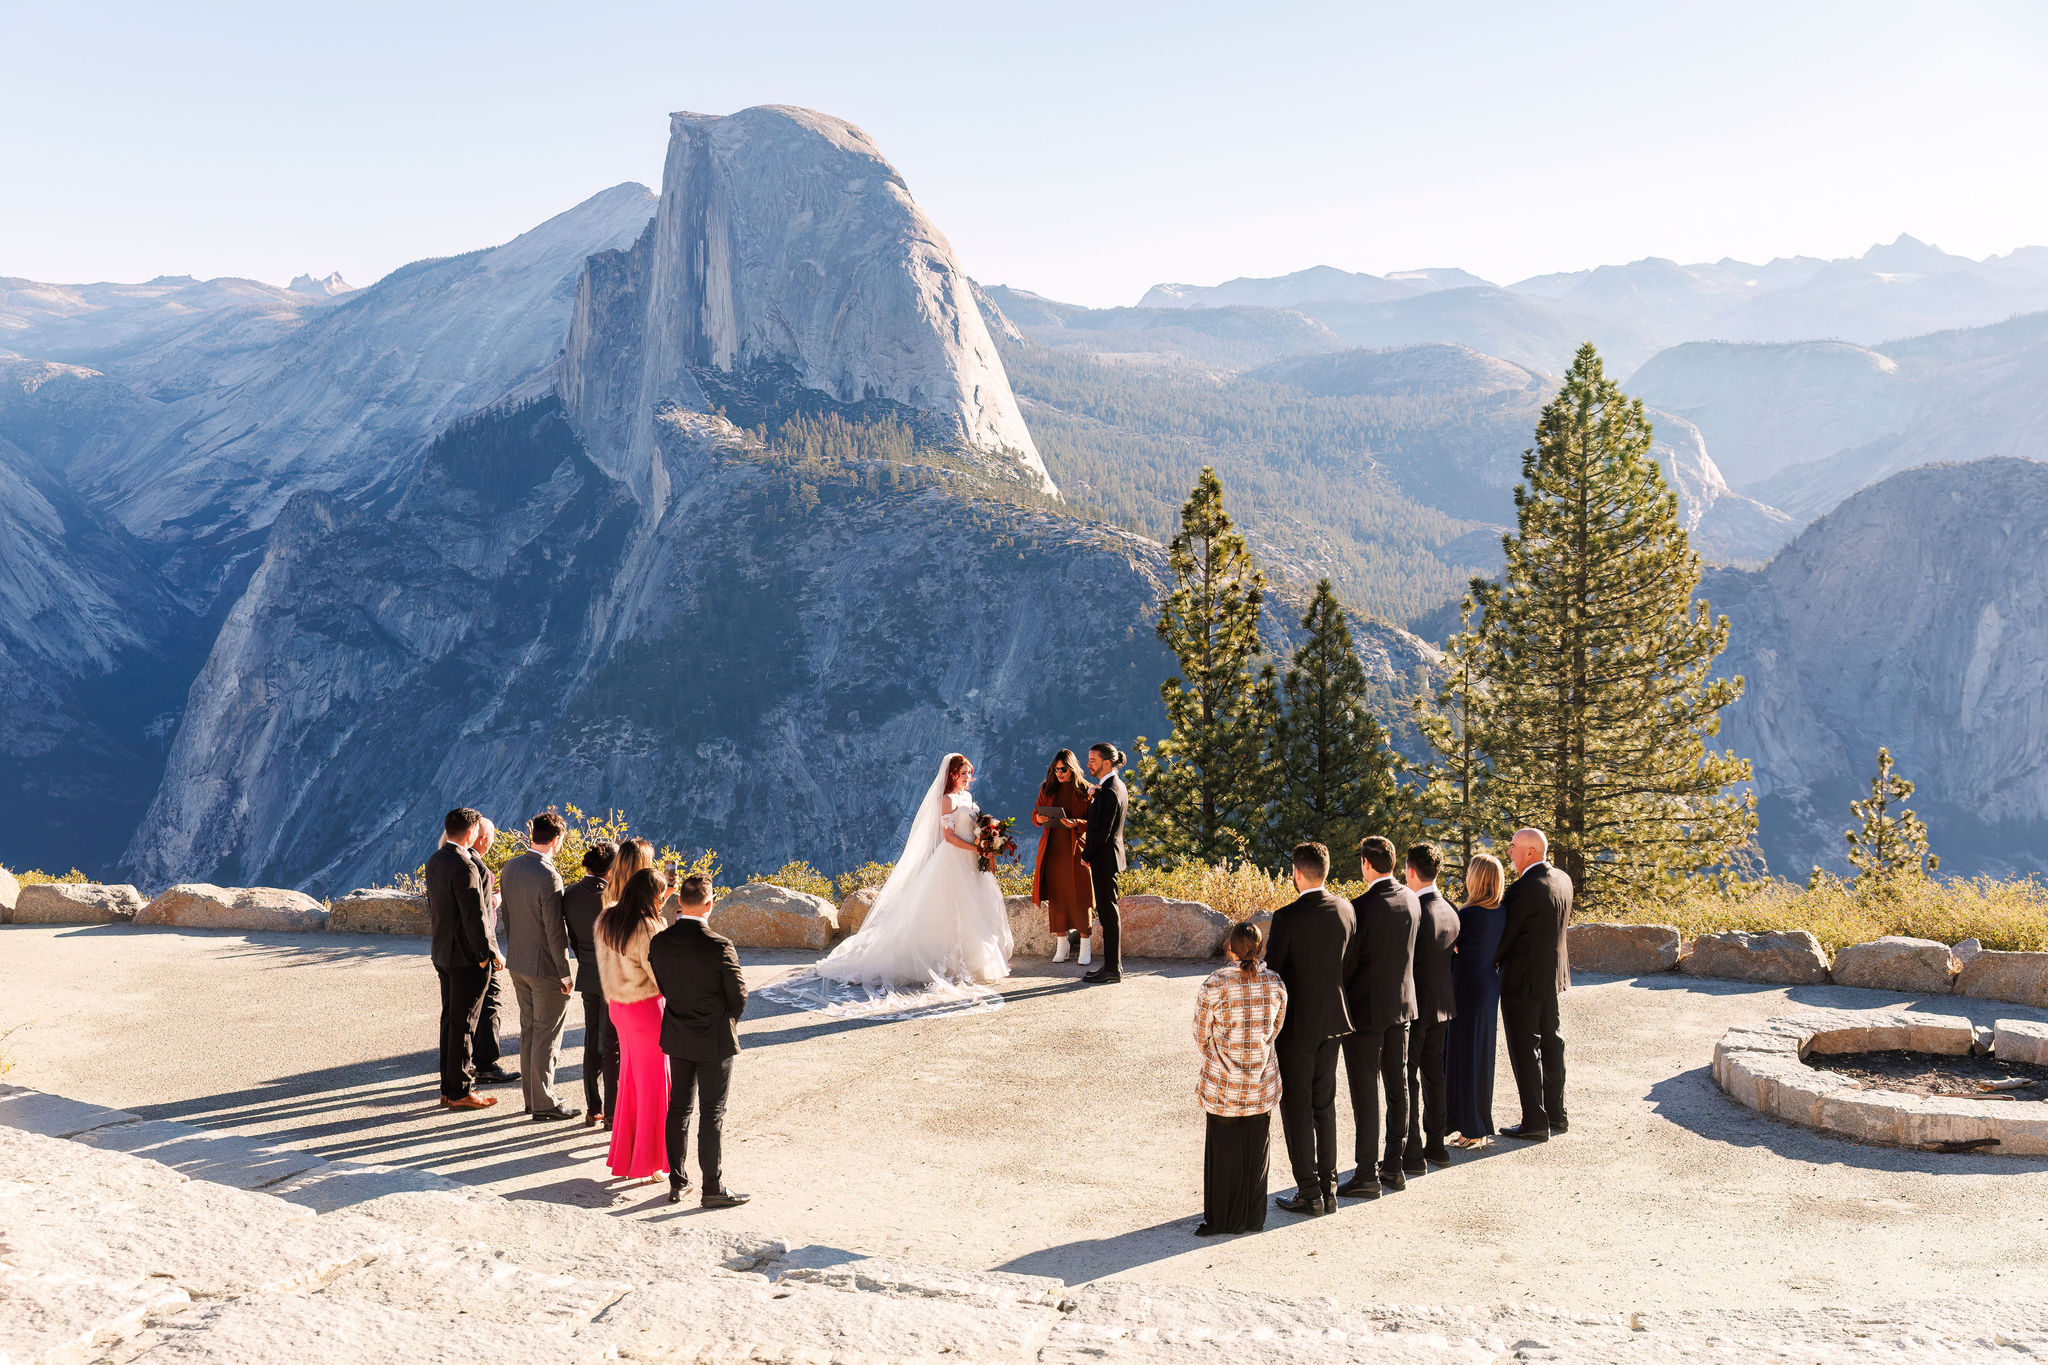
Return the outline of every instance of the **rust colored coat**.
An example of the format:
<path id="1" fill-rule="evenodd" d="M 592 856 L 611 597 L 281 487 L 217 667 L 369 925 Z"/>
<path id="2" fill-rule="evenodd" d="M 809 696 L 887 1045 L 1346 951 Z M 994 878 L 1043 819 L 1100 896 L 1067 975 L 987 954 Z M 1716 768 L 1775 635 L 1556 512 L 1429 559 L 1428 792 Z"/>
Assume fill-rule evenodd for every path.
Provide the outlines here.
<path id="1" fill-rule="evenodd" d="M 1080 853 L 1082 830 L 1047 824 L 1042 827 L 1032 893 L 1033 901 L 1046 907 L 1050 932 L 1057 937 L 1071 932 L 1088 933 L 1093 900 L 1092 880 Z M 1034 823 L 1057 812 L 1076 820 L 1085 820 L 1090 802 L 1088 790 L 1078 783 L 1069 783 L 1065 791 L 1049 797 L 1042 788 L 1033 815 Z"/>

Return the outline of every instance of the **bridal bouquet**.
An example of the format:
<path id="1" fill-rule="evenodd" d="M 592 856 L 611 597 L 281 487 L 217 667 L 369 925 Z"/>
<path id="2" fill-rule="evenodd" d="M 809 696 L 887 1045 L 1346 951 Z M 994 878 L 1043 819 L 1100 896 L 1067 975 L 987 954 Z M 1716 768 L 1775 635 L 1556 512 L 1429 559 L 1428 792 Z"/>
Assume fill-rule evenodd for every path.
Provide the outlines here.
<path id="1" fill-rule="evenodd" d="M 999 819 L 985 813 L 980 815 L 977 824 L 978 870 L 990 873 L 998 863 L 1006 859 L 1018 861 L 1018 846 L 1012 834 L 1015 821 L 1014 817 Z"/>

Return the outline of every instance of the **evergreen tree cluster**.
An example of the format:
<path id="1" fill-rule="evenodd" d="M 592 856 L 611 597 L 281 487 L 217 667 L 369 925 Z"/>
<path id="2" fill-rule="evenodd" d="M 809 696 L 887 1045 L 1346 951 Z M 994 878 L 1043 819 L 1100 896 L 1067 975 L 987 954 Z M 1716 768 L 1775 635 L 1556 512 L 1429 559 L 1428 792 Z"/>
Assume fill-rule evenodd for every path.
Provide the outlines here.
<path id="1" fill-rule="evenodd" d="M 1729 626 L 1694 597 L 1701 570 L 1650 448 L 1651 428 L 1640 403 L 1622 394 L 1588 344 L 1539 418 L 1515 496 L 1518 530 L 1503 540 L 1507 567 L 1499 581 L 1475 579 L 1430 697 L 1417 703 L 1416 723 L 1437 756 L 1426 769 L 1411 772 L 1391 750 L 1331 582 L 1319 584 L 1283 678 L 1257 633 L 1265 582 L 1224 508 L 1221 480 L 1204 468 L 1171 546 L 1172 583 L 1157 628 L 1181 668 L 1161 689 L 1172 731 L 1155 746 L 1140 740 L 1135 831 L 1143 858 L 1274 861 L 1297 840 L 1317 839 L 1344 853 L 1370 832 L 1402 842 L 1422 834 L 1441 844 L 1450 881 L 1469 858 L 1529 824 L 1549 834 L 1553 862 L 1572 877 L 1584 908 L 1631 899 L 1726 865 L 1748 845 L 1756 825 L 1747 762 L 1708 745 L 1744 683 L 1711 676 Z M 1888 866 L 1910 855 L 1911 830 L 1883 823 L 1885 792 L 1874 792 L 1883 858 Z"/>

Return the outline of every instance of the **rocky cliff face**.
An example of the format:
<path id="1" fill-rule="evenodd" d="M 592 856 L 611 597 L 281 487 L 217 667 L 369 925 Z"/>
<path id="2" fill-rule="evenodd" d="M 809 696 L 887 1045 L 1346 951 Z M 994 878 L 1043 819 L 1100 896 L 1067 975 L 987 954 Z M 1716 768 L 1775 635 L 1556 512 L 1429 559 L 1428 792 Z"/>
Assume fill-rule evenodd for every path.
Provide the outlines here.
<path id="1" fill-rule="evenodd" d="M 744 425 L 824 402 L 861 414 L 893 409 L 933 441 L 983 455 L 989 466 L 1048 494 L 1054 491 L 1013 397 L 970 287 L 946 242 L 867 135 L 848 123 L 807 110 L 769 105 L 725 117 L 674 114 L 662 196 L 652 222 L 630 249 L 595 256 L 581 282 L 558 387 L 598 466 L 640 492 L 660 495 L 654 414 L 666 404 L 699 411 L 719 406 Z"/>
<path id="2" fill-rule="evenodd" d="M 2039 850 L 2048 821 L 2048 514 L 2048 467 L 2024 460 L 1993 459 L 1901 473 L 1848 499 L 1809 527 L 1763 571 L 1713 575 L 1702 590 L 1734 623 L 1722 670 L 1747 677 L 1747 693 L 1728 714 L 1724 738 L 1756 764 L 1766 852 L 1775 871 L 1798 878 L 1812 865 L 1840 866 L 1849 801 L 1866 794 L 1878 746 L 1889 746 L 1901 773 L 1919 784 L 1913 805 L 1929 822 L 1946 870 L 2048 868 Z"/>

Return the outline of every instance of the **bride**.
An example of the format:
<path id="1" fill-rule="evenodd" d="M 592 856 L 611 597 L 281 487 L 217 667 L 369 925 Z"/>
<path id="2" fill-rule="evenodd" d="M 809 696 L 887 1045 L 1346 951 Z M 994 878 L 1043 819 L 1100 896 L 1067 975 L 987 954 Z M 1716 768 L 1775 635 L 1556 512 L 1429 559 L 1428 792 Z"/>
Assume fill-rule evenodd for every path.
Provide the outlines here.
<path id="1" fill-rule="evenodd" d="M 1004 898 L 993 874 L 978 870 L 975 837 L 979 809 L 969 795 L 975 768 L 962 754 L 946 755 L 918 810 L 904 848 L 860 928 L 810 970 L 763 990 L 767 997 L 834 1013 L 878 1016 L 999 1009 L 1003 998 L 986 984 L 1008 976 L 1013 940 Z"/>

